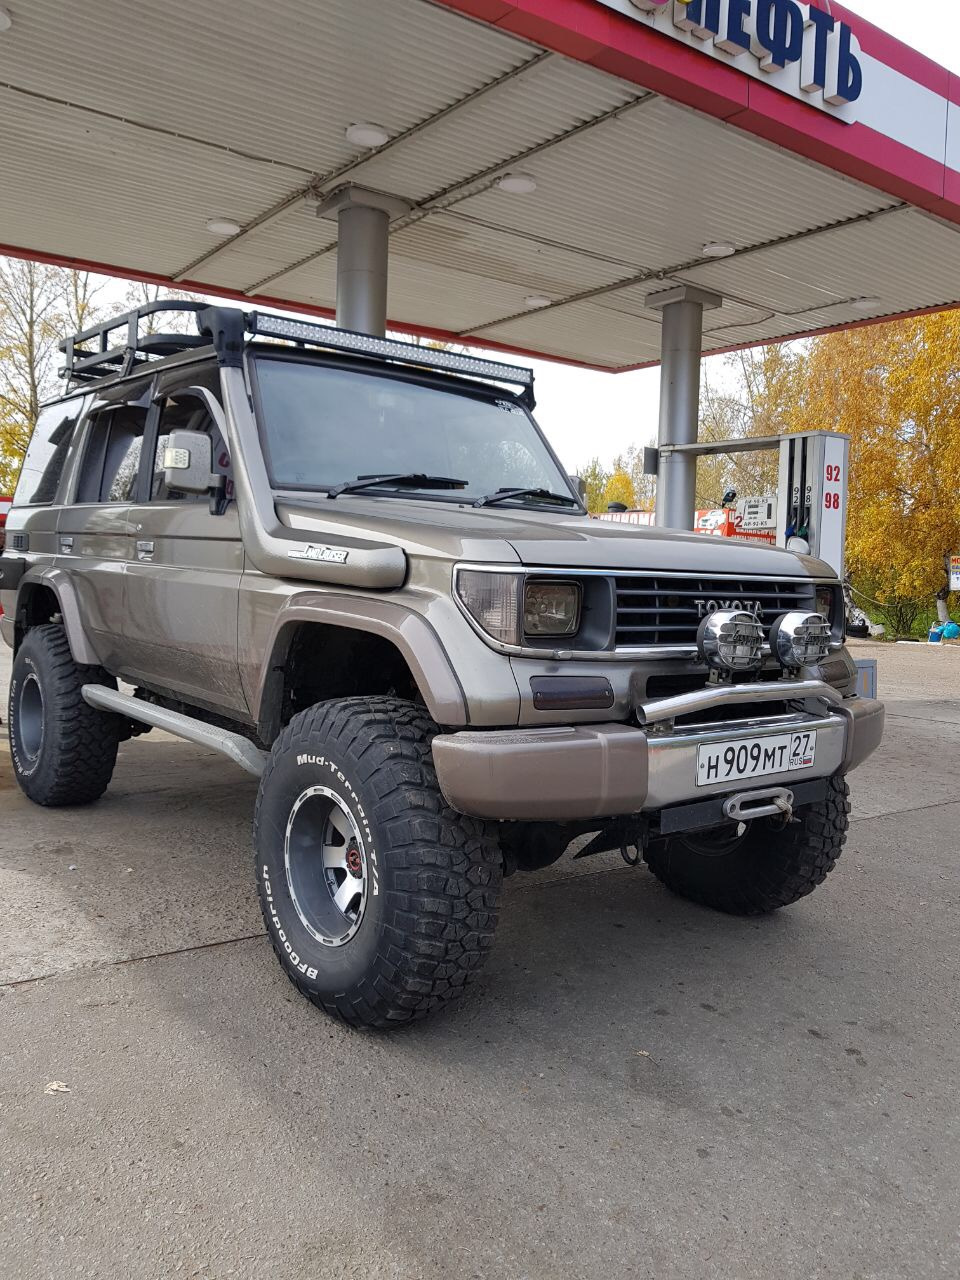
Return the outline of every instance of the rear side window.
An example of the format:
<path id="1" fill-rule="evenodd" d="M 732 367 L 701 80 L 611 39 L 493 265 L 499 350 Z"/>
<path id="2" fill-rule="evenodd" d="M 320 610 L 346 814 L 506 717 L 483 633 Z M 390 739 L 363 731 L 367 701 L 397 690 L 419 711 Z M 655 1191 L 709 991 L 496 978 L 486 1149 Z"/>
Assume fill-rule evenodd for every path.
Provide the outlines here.
<path id="1" fill-rule="evenodd" d="M 41 413 L 27 450 L 16 489 L 14 500 L 16 506 L 49 505 L 55 500 L 82 402 L 76 402 L 51 406 Z"/>
<path id="2" fill-rule="evenodd" d="M 92 415 L 80 474 L 76 502 L 84 503 L 130 502 L 136 498 L 140 459 L 147 413 L 145 408 L 125 406 L 101 410 Z"/>

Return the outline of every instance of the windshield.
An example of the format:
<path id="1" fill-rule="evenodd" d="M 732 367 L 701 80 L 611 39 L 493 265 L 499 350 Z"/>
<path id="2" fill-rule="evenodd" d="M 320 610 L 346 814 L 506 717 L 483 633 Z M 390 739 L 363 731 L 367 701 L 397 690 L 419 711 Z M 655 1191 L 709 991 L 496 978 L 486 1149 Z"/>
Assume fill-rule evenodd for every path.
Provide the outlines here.
<path id="1" fill-rule="evenodd" d="M 452 477 L 465 482 L 464 487 L 445 492 L 435 487 L 404 485 L 402 494 L 456 502 L 473 501 L 502 489 L 540 489 L 566 496 L 571 493 L 569 482 L 549 452 L 526 410 L 509 400 L 491 400 L 434 388 L 404 379 L 298 361 L 260 357 L 255 364 L 270 481 L 276 489 L 325 490 L 365 476 L 419 473 L 425 476 Z M 550 505 L 549 500 L 531 494 L 514 500 L 529 505 Z M 382 489 L 365 490 L 368 495 L 390 490 L 389 480 Z"/>

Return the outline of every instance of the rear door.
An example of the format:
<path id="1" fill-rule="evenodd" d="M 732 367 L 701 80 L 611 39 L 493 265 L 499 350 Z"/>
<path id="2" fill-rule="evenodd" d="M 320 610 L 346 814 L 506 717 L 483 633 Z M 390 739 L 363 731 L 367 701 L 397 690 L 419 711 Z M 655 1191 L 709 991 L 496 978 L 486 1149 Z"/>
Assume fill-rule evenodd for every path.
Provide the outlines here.
<path id="1" fill-rule="evenodd" d="M 243 553 L 228 448 L 215 418 L 217 407 L 202 389 L 186 387 L 167 391 L 154 407 L 141 481 L 140 500 L 130 507 L 132 553 L 127 567 L 124 609 L 124 652 L 131 676 L 197 704 L 243 716 L 247 708 L 239 680 L 237 623 Z M 168 489 L 163 480 L 162 456 L 173 430 L 204 431 L 212 438 L 214 470 L 227 476 L 226 504 L 221 514 L 211 513 L 209 498 Z"/>
<path id="2" fill-rule="evenodd" d="M 144 403 L 94 404 L 85 427 L 73 500 L 61 509 L 57 524 L 57 565 L 68 571 L 75 586 L 85 626 L 92 632 L 94 646 L 110 670 L 116 670 L 122 660 L 122 627 L 125 569 L 130 553 L 128 514 L 131 501 L 136 492 L 148 410 Z"/>

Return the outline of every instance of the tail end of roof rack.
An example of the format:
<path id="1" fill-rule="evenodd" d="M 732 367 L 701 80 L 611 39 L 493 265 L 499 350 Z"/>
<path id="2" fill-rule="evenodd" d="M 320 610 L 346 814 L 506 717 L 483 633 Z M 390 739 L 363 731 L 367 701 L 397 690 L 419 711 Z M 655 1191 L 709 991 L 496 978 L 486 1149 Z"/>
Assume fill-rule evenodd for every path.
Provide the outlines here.
<path id="1" fill-rule="evenodd" d="M 84 382 L 111 376 L 124 376 L 139 366 L 168 355 L 209 344 L 210 339 L 201 333 L 194 334 L 158 331 L 143 323 L 152 317 L 165 312 L 193 313 L 198 317 L 208 308 L 206 303 L 175 300 L 163 300 L 145 304 L 92 326 L 68 338 L 58 345 L 66 358 L 59 374 L 70 382 Z"/>

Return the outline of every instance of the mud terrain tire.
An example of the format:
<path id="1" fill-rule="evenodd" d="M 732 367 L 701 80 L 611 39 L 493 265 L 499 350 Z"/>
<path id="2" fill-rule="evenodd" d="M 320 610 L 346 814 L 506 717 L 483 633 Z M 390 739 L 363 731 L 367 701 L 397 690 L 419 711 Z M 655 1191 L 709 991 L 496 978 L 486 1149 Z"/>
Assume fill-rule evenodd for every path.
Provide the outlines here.
<path id="1" fill-rule="evenodd" d="M 9 725 L 11 754 L 16 781 L 27 796 L 38 805 L 53 807 L 83 805 L 100 798 L 108 786 L 115 766 L 119 741 L 124 736 L 122 718 L 91 708 L 80 695 L 83 684 L 103 684 L 116 689 L 115 681 L 102 668 L 75 663 L 63 626 L 46 624 L 29 630 L 14 659 L 9 695 Z"/>
<path id="2" fill-rule="evenodd" d="M 263 916 L 272 945 L 293 984 L 323 1011 L 355 1027 L 392 1028 L 428 1015 L 458 997 L 480 969 L 489 951 L 497 920 L 503 865 L 494 827 L 451 811 L 438 788 L 430 746 L 438 728 L 420 706 L 391 697 L 349 698 L 317 705 L 295 716 L 274 745 L 261 782 L 255 814 L 256 875 Z"/>
<path id="3" fill-rule="evenodd" d="M 796 902 L 819 886 L 834 867 L 845 843 L 850 809 L 846 779 L 831 778 L 826 800 L 796 811 L 797 822 L 785 825 L 778 819 L 756 819 L 739 841 L 700 836 L 674 837 L 651 844 L 644 857 L 654 875 L 677 895 L 727 913 L 747 916 L 765 914 Z"/>

